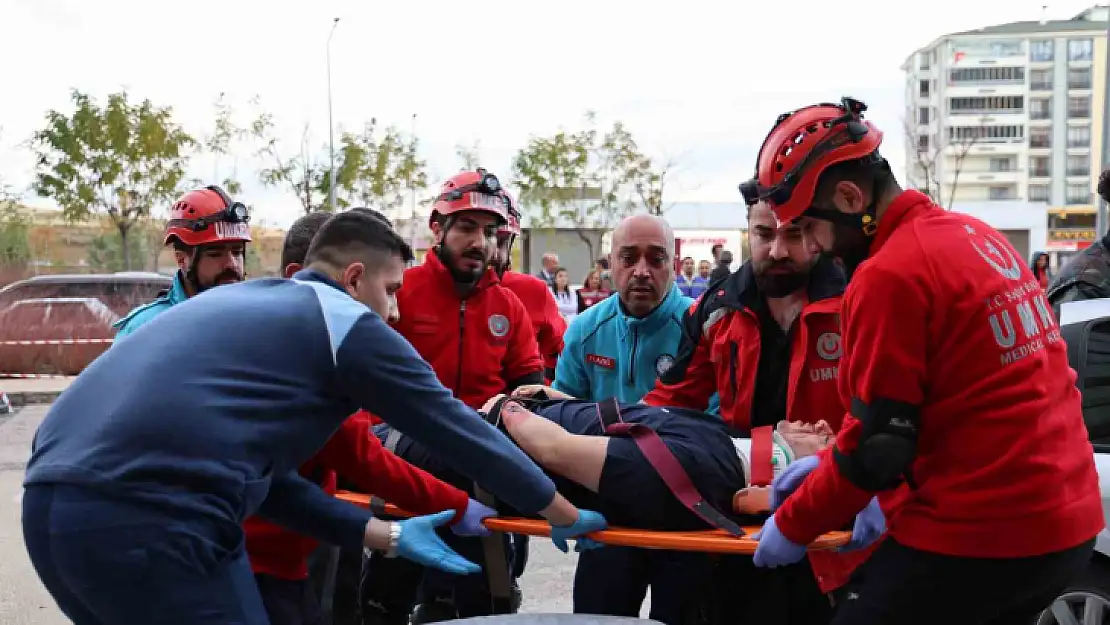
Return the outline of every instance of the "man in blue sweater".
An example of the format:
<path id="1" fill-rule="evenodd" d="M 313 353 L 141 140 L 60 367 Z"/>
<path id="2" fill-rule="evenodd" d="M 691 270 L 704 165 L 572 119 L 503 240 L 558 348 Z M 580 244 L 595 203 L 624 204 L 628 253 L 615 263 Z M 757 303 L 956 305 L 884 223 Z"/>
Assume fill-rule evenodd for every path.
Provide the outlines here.
<path id="1" fill-rule="evenodd" d="M 243 546 L 242 520 L 255 513 L 294 530 L 346 548 L 364 546 L 464 575 L 478 568 L 449 550 L 434 532 L 454 516 L 451 510 L 394 524 L 371 518 L 370 512 L 334 499 L 296 473 L 355 409 L 367 408 L 430 449 L 458 470 L 519 510 L 541 514 L 553 524 L 552 540 L 565 551 L 567 540 L 607 526 L 599 513 L 577 509 L 558 494 L 549 478 L 501 434 L 439 384 L 432 369 L 384 321 L 412 252 L 391 228 L 366 214 L 348 211 L 331 219 L 314 238 L 304 269 L 293 280 L 265 279 L 212 289 L 161 314 L 89 365 L 53 406 L 35 436 L 25 479 L 23 530 L 27 550 L 41 580 L 74 625 L 265 625 L 267 621 Z"/>

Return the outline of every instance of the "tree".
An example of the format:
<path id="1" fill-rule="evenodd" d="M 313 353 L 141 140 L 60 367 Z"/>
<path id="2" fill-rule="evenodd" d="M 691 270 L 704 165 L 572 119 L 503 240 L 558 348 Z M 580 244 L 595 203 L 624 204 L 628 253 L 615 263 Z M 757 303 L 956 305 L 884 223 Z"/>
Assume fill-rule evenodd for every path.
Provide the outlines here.
<path id="1" fill-rule="evenodd" d="M 426 162 L 419 158 L 418 139 L 414 136 L 406 138 L 393 126 L 387 127 L 382 137 L 377 137 L 377 119 L 371 119 L 360 134 L 342 133 L 340 140 L 339 159 L 336 172 L 337 204 L 347 207 L 357 204 L 376 209 L 387 214 L 393 209 L 403 205 L 405 192 L 419 191 L 427 188 Z M 323 175 L 321 182 L 321 191 L 326 194 L 328 187 L 328 175 Z"/>
<path id="2" fill-rule="evenodd" d="M 267 187 L 285 187 L 292 191 L 298 198 L 306 214 L 321 209 L 330 209 L 326 202 L 328 185 L 326 169 L 319 164 L 319 159 L 309 150 L 310 130 L 307 123 L 303 129 L 299 154 L 290 156 L 282 151 L 272 114 L 261 109 L 260 99 L 254 98 L 253 103 L 259 111 L 257 117 L 250 123 L 249 134 L 261 144 L 256 153 L 266 164 L 259 172 L 259 180 Z"/>
<path id="3" fill-rule="evenodd" d="M 87 260 L 90 267 L 102 272 L 112 272 L 125 271 L 131 269 L 130 258 L 143 258 L 147 253 L 147 242 L 143 236 L 131 236 L 126 239 L 126 249 L 122 239 L 109 233 L 97 236 L 89 242 L 87 250 Z"/>
<path id="4" fill-rule="evenodd" d="M 460 144 L 456 145 L 455 152 L 460 161 L 461 165 L 460 171 L 472 171 L 481 166 L 480 151 L 480 141 L 475 141 L 471 146 L 467 146 Z"/>
<path id="5" fill-rule="evenodd" d="M 241 192 L 242 186 L 236 175 L 236 159 L 233 148 L 237 143 L 247 137 L 249 130 L 240 126 L 235 122 L 235 108 L 226 102 L 224 93 L 221 93 L 214 103 L 215 119 L 213 128 L 197 146 L 197 153 L 208 153 L 213 158 L 213 173 L 209 183 L 197 177 L 190 182 L 197 188 L 213 184 L 218 184 L 233 196 Z M 223 160 L 229 156 L 232 160 L 231 174 L 225 176 L 222 173 Z"/>
<path id="6" fill-rule="evenodd" d="M 950 136 L 945 137 L 937 133 L 919 134 L 912 119 L 906 119 L 904 128 L 907 144 L 911 146 L 912 156 L 911 165 L 908 169 L 907 183 L 929 196 L 935 203 L 944 208 L 950 208 L 953 204 L 964 162 L 970 151 L 985 135 L 987 129 L 981 118 L 975 126 L 948 127 Z M 935 108 L 929 108 L 930 119 L 935 119 L 938 113 Z M 950 173 L 952 177 L 949 184 L 940 178 Z M 947 189 L 947 203 L 943 196 Z"/>
<path id="7" fill-rule="evenodd" d="M 650 184 L 658 185 L 661 178 L 652 177 L 651 161 L 641 153 L 631 133 L 620 122 L 616 122 L 609 131 L 601 135 L 593 126 L 595 119 L 594 113 L 586 113 L 588 128 L 574 133 L 561 130 L 550 137 L 533 137 L 525 147 L 518 152 L 513 162 L 513 183 L 521 189 L 521 205 L 528 209 L 531 225 L 540 228 L 553 228 L 561 225 L 574 228 L 594 258 L 594 241 L 587 234 L 589 230 L 610 229 L 619 219 L 635 211 L 637 191 L 648 193 Z M 660 207 L 662 194 L 660 188 L 654 194 Z"/>
<path id="8" fill-rule="evenodd" d="M 138 104 L 130 104 L 126 91 L 110 95 L 106 105 L 101 107 L 87 94 L 74 90 L 71 95 L 76 108 L 70 116 L 51 109 L 46 116 L 46 126 L 34 134 L 31 142 L 37 158 L 36 176 L 33 187 L 39 195 L 51 198 L 59 204 L 66 219 L 83 222 L 99 211 L 105 213 L 119 234 L 123 256 L 123 267 L 129 270 L 131 263 L 128 236 L 132 228 L 150 213 L 153 205 L 173 199 L 184 176 L 189 157 L 186 151 L 196 143 L 181 127 L 173 122 L 171 109 L 157 107 L 148 99 Z"/>
<path id="9" fill-rule="evenodd" d="M 23 268 L 31 259 L 31 250 L 29 240 L 29 234 L 31 219 L 21 208 L 18 202 L 18 198 L 7 185 L 0 181 L 0 267 L 12 267 Z"/>

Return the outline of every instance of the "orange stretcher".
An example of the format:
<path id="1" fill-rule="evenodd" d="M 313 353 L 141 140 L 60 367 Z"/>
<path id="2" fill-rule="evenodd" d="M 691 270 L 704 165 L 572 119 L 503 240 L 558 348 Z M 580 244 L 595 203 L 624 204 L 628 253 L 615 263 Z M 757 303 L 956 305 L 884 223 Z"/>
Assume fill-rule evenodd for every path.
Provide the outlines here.
<path id="1" fill-rule="evenodd" d="M 588 534 L 589 538 L 608 545 L 656 549 L 742 555 L 753 555 L 759 543 L 749 537 L 759 531 L 760 527 L 744 527 L 745 536 L 735 537 L 722 530 L 684 531 L 659 531 L 625 528 L 613 528 Z M 484 526 L 493 531 L 546 537 L 550 535 L 550 525 L 543 520 L 508 517 L 495 517 L 484 520 Z M 825 534 L 809 545 L 809 550 L 829 550 L 845 544 L 850 540 L 851 532 L 837 531 Z M 347 491 L 340 491 L 335 495 L 340 499 L 366 508 L 370 507 L 371 496 Z M 391 504 L 385 504 L 385 513 L 390 516 L 409 517 L 413 515 Z"/>

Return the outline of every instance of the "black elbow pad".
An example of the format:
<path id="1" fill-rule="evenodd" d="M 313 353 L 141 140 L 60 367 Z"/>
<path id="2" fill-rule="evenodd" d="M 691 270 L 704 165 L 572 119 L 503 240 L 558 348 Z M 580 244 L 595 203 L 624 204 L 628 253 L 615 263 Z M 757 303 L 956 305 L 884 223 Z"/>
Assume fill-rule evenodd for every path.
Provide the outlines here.
<path id="1" fill-rule="evenodd" d="M 848 480 L 861 489 L 871 492 L 894 489 L 905 480 L 912 484 L 911 468 L 916 456 L 920 422 L 920 410 L 918 406 L 895 400 L 877 398 L 869 405 L 857 398 L 853 398 L 851 413 L 862 423 L 862 429 L 856 449 L 850 453 L 843 453 L 836 447 L 832 452 L 840 470 Z"/>

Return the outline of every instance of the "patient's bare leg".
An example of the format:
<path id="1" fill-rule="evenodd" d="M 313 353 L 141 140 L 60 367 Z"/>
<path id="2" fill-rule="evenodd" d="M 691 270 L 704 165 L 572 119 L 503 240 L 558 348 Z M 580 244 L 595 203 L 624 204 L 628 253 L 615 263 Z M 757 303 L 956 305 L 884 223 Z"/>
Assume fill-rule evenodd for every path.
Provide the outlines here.
<path id="1" fill-rule="evenodd" d="M 501 419 L 507 431 L 519 446 L 542 466 L 551 472 L 571 480 L 594 492 L 598 492 L 600 479 L 607 452 L 609 438 L 602 436 L 579 435 L 568 432 L 557 424 L 534 414 L 514 402 L 507 402 L 501 412 Z"/>

